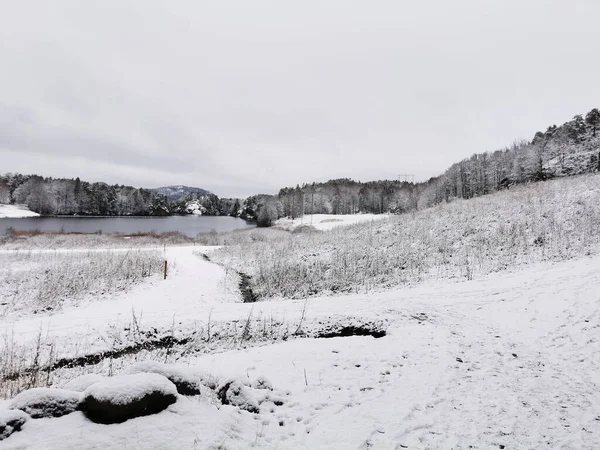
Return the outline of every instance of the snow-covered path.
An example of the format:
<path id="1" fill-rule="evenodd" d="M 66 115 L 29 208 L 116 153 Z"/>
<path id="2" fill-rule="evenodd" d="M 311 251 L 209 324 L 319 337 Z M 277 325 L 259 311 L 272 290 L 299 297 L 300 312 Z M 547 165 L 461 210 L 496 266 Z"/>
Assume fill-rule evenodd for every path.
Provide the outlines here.
<path id="1" fill-rule="evenodd" d="M 107 297 L 97 296 L 77 306 L 72 306 L 53 314 L 39 315 L 0 321 L 0 333 L 13 333 L 22 340 L 35 337 L 41 331 L 50 336 L 72 336 L 112 326 L 120 326 L 131 322 L 133 313 L 146 324 L 158 327 L 167 327 L 176 319 L 194 320 L 199 310 L 203 313 L 213 305 L 223 302 L 240 302 L 240 297 L 233 283 L 226 283 L 227 274 L 223 268 L 208 262 L 199 254 L 200 247 L 187 246 L 167 247 L 165 257 L 169 265 L 167 280 L 157 277 L 145 283 L 135 286 L 128 292 Z M 129 249 L 95 249 L 99 251 L 123 252 Z M 76 258 L 78 252 L 90 250 L 58 250 L 58 252 L 72 252 Z M 56 252 L 56 250 L 38 250 L 37 253 Z M 141 248 L 137 250 L 157 250 L 154 248 Z M 205 247 L 201 251 L 206 252 L 213 249 Z"/>
<path id="2" fill-rule="evenodd" d="M 209 448 L 217 442 L 224 448 L 331 449 L 434 449 L 503 448 L 600 449 L 600 256 L 593 256 L 560 263 L 532 265 L 514 273 L 500 273 L 469 282 L 437 282 L 383 292 L 310 299 L 306 311 L 307 328 L 342 318 L 385 321 L 388 334 L 382 338 L 352 336 L 327 339 L 301 339 L 216 354 L 190 355 L 178 363 L 217 376 L 252 379 L 264 374 L 279 392 L 286 392 L 284 404 L 257 416 L 223 406 L 217 416 L 214 405 L 181 403 L 154 417 L 139 418 L 114 430 L 115 441 L 94 437 L 94 425 L 75 417 L 30 422 L 25 430 L 6 441 L 8 448 L 61 448 L 62 442 L 74 442 L 73 448 L 170 448 Z M 169 249 L 178 269 L 171 279 L 144 286 L 122 297 L 84 305 L 47 318 L 24 319 L 0 326 L 27 334 L 36 332 L 41 322 L 51 321 L 51 332 L 59 335 L 129 320 L 132 308 L 142 311 L 146 325 L 171 323 L 173 315 L 190 320 L 243 320 L 249 313 L 282 319 L 294 324 L 299 321 L 305 301 L 270 301 L 250 305 L 240 303 L 236 292 L 223 290 L 224 270 L 194 255 L 192 248 Z M 31 435 L 46 436 L 43 447 L 32 445 Z M 83 434 L 89 446 L 80 447 Z M 211 431 L 207 436 L 205 424 L 210 423 Z M 136 430 L 135 437 L 124 430 Z"/>

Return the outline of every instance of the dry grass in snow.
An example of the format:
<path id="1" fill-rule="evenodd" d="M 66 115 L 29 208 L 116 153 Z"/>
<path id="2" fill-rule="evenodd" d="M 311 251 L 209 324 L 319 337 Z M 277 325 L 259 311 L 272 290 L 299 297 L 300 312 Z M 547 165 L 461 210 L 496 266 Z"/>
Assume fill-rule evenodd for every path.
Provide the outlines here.
<path id="1" fill-rule="evenodd" d="M 459 200 L 421 211 L 377 222 L 370 222 L 332 230 L 325 233 L 307 233 L 267 242 L 255 242 L 222 248 L 213 255 L 213 259 L 250 274 L 255 292 L 262 298 L 279 297 L 298 298 L 328 292 L 366 292 L 430 279 L 474 277 L 539 261 L 570 258 L 590 251 L 600 241 L 600 175 L 586 175 L 576 177 L 518 186 L 510 190 L 469 200 Z"/>
<path id="2" fill-rule="evenodd" d="M 10 230 L 6 236 L 0 236 L 0 250 L 40 250 L 110 248 L 157 247 L 168 245 L 193 244 L 194 240 L 176 231 L 160 233 L 138 233 L 129 235 L 121 234 L 75 233 L 44 233 L 37 231 L 18 231 Z"/>
<path id="3" fill-rule="evenodd" d="M 0 252 L 0 317 L 19 312 L 31 312 L 36 313 L 55 310 L 66 302 L 73 303 L 87 296 L 100 297 L 119 291 L 125 290 L 143 279 L 162 272 L 164 260 L 159 250 L 141 250 L 109 251 L 49 252 L 26 251 L 22 252 Z"/>
<path id="4" fill-rule="evenodd" d="M 256 242 L 265 242 L 285 239 L 289 236 L 289 232 L 281 230 L 262 228 L 254 228 L 256 229 L 237 230 L 229 232 L 216 232 L 202 233 L 197 236 L 197 241 L 200 245 L 209 246 L 238 245 Z"/>

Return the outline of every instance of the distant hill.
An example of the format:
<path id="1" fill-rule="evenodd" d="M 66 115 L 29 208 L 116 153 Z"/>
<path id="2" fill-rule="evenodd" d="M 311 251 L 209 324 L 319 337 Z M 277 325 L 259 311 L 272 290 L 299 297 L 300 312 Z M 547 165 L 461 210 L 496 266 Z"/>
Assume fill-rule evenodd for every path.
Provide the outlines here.
<path id="1" fill-rule="evenodd" d="M 158 194 L 166 196 L 170 202 L 177 202 L 187 197 L 191 194 L 199 196 L 211 195 L 211 192 L 201 188 L 184 186 L 182 185 L 177 185 L 175 186 L 169 186 L 152 189 L 152 191 Z"/>

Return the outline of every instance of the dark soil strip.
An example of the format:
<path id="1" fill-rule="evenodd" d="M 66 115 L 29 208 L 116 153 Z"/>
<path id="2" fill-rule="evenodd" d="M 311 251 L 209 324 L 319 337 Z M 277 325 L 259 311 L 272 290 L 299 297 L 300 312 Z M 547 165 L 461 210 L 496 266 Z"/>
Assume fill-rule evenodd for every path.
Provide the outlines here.
<path id="1" fill-rule="evenodd" d="M 315 336 L 317 338 L 350 337 L 351 336 L 371 336 L 375 338 L 381 338 L 385 336 L 387 331 L 375 328 L 370 328 L 363 326 L 346 326 L 333 330 L 324 330 Z"/>
<path id="2" fill-rule="evenodd" d="M 154 350 L 158 349 L 171 348 L 176 345 L 185 345 L 192 340 L 189 338 L 178 339 L 168 335 L 160 338 L 148 340 L 117 349 L 113 349 L 74 358 L 62 358 L 47 366 L 41 367 L 33 367 L 3 376 L 1 381 L 13 381 L 19 379 L 20 377 L 33 374 L 37 372 L 50 372 L 58 369 L 65 368 L 83 367 L 89 365 L 95 365 L 106 359 L 110 359 L 119 358 L 126 355 L 136 354 L 143 350 Z"/>
<path id="3" fill-rule="evenodd" d="M 258 297 L 253 291 L 251 285 L 251 276 L 239 271 L 236 271 L 240 278 L 240 281 L 238 286 L 242 297 L 243 303 L 253 303 L 257 301 Z M 212 262 L 210 258 L 207 254 L 202 254 L 202 256 L 207 262 Z"/>
<path id="4" fill-rule="evenodd" d="M 241 272 L 237 272 L 240 277 L 239 288 L 241 292 L 242 298 L 244 303 L 253 303 L 257 301 L 258 297 L 253 291 L 251 285 L 251 277 L 248 275 Z"/>

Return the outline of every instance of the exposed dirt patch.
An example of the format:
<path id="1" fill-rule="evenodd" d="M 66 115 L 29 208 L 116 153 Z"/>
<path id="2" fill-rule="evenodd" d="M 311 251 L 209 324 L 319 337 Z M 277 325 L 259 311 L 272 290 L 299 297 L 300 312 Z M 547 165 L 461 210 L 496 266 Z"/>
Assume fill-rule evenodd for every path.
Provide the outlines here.
<path id="1" fill-rule="evenodd" d="M 237 270 L 236 272 L 240 278 L 238 286 L 241 294 L 243 303 L 253 303 L 258 301 L 258 296 L 254 292 L 251 285 L 251 276 Z M 210 258 L 207 254 L 203 253 L 202 256 L 207 262 L 212 262 Z"/>
<path id="2" fill-rule="evenodd" d="M 371 336 L 375 338 L 381 338 L 386 336 L 386 331 L 374 325 L 368 326 L 371 324 L 366 324 L 362 325 L 352 325 L 344 326 L 339 328 L 323 330 L 316 334 L 315 338 L 329 338 L 338 337 L 361 336 Z"/>
<path id="3" fill-rule="evenodd" d="M 103 351 L 74 358 L 62 358 L 45 367 L 33 367 L 16 372 L 10 373 L 2 377 L 1 381 L 14 381 L 25 375 L 29 375 L 36 372 L 51 372 L 63 368 L 83 367 L 89 365 L 95 365 L 106 359 L 114 359 L 141 352 L 143 350 L 151 350 L 171 348 L 177 345 L 184 345 L 190 342 L 190 338 L 179 339 L 169 335 L 158 338 L 154 338 L 120 348 Z"/>
<path id="4" fill-rule="evenodd" d="M 240 278 L 239 287 L 242 297 L 244 303 L 253 303 L 257 301 L 258 297 L 253 291 L 251 285 L 251 276 L 248 275 L 241 272 L 237 272 Z"/>

